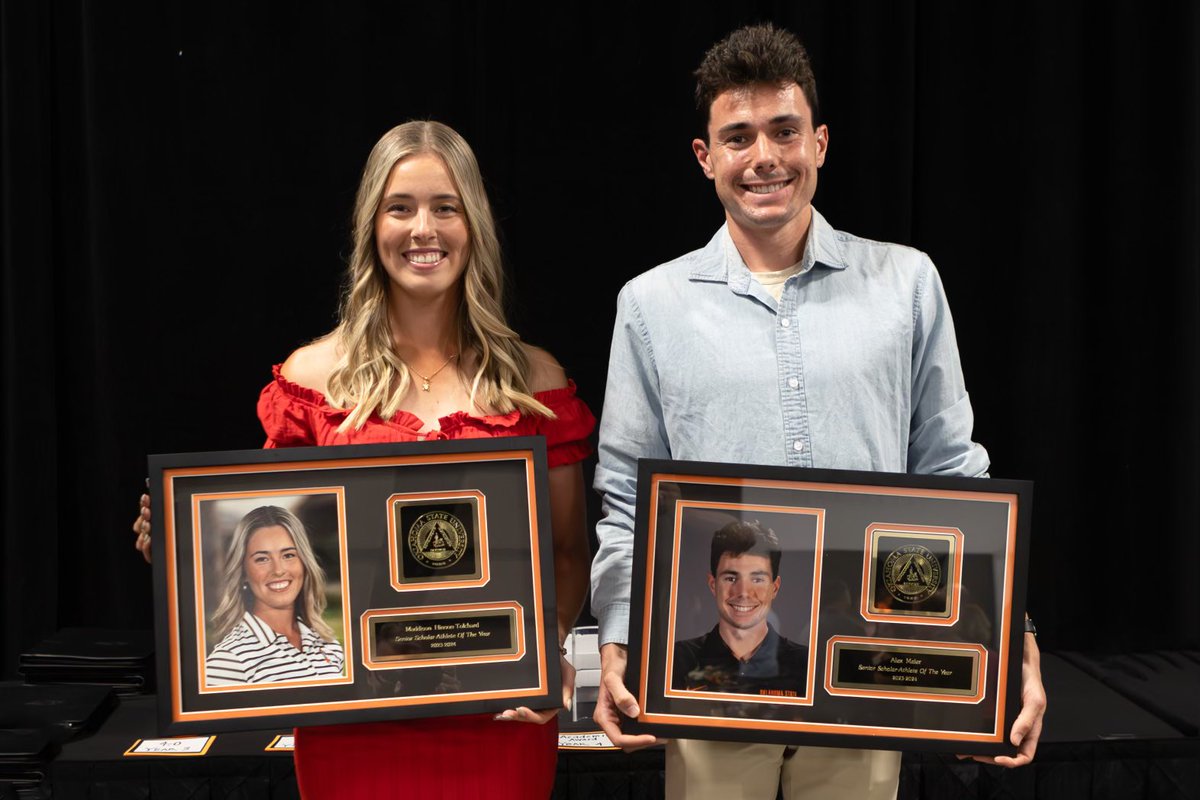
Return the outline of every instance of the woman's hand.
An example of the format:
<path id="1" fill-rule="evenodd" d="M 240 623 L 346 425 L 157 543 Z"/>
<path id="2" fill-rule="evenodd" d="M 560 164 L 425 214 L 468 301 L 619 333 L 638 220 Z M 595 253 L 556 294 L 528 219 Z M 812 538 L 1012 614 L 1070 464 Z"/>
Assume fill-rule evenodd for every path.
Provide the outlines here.
<path id="1" fill-rule="evenodd" d="M 140 499 L 138 515 L 131 528 L 138 535 L 134 546 L 143 556 L 147 563 L 151 563 L 151 546 L 150 499 L 148 494 L 143 494 Z"/>
<path id="2" fill-rule="evenodd" d="M 544 724 L 557 717 L 560 709 L 554 708 L 535 711 L 525 707 L 519 707 L 515 709 L 506 710 L 496 715 L 495 719 L 501 721 L 514 721 Z M 574 692 L 575 668 L 564 656 L 560 656 L 560 666 L 562 678 L 562 702 L 563 708 L 570 709 Z"/>

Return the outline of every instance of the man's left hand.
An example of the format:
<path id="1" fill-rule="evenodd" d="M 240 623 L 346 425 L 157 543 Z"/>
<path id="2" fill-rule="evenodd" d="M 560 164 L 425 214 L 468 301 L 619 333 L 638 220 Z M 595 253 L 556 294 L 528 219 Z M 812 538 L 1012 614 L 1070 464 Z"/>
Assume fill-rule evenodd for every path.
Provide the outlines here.
<path id="1" fill-rule="evenodd" d="M 995 764 L 1009 768 L 1024 766 L 1033 760 L 1042 729 L 1043 717 L 1048 703 L 1040 672 L 1040 654 L 1034 634 L 1026 633 L 1024 637 L 1024 652 L 1022 666 L 1022 709 L 1013 725 L 1010 740 L 1018 749 L 1016 756 L 973 756 L 974 760 Z"/>

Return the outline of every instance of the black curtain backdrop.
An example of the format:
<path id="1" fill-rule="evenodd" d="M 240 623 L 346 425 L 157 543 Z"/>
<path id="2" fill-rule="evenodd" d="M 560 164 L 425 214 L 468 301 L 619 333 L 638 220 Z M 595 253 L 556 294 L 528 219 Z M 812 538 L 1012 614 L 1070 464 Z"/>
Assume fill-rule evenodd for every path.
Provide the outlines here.
<path id="1" fill-rule="evenodd" d="M 1200 646 L 1200 499 L 1197 462 L 1200 215 L 1200 16 L 1194 3 L 1012 4 L 816 1 L 703 4 L 331 3 L 307 10 L 278 4 L 0 0 L 0 243 L 3 249 L 2 372 L 3 648 L 0 673 L 12 675 L 20 648 L 64 625 L 150 627 L 150 571 L 133 550 L 130 526 L 149 453 L 257 447 L 263 439 L 253 408 L 272 364 L 331 327 L 348 241 L 348 220 L 359 171 L 375 138 L 395 123 L 419 116 L 440 119 L 459 129 L 475 147 L 499 217 L 515 292 L 513 319 L 525 337 L 555 353 L 599 414 L 616 292 L 634 274 L 703 244 L 721 221 L 720 206 L 689 152 L 695 125 L 690 72 L 709 45 L 738 24 L 768 19 L 797 31 L 810 46 L 832 142 L 815 203 L 836 226 L 867 237 L 907 243 L 930 253 L 947 283 L 977 421 L 976 438 L 990 449 L 993 475 L 1037 482 L 1029 600 L 1047 649 L 1119 650 Z"/>

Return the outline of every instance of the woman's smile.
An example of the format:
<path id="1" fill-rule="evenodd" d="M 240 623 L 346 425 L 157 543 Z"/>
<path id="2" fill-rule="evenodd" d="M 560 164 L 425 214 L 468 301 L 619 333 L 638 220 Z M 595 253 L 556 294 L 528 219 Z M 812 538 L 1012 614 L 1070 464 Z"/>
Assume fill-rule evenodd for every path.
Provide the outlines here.
<path id="1" fill-rule="evenodd" d="M 446 251 L 438 249 L 430 249 L 416 249 L 405 251 L 404 255 L 412 265 L 418 268 L 428 268 L 436 266 L 444 260 L 448 254 Z"/>

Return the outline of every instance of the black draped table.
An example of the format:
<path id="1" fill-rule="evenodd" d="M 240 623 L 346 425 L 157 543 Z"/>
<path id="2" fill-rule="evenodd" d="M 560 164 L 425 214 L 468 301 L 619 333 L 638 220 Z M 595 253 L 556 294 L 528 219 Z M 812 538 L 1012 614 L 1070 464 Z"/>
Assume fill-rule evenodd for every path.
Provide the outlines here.
<path id="1" fill-rule="evenodd" d="M 945 798 L 1015 798 L 1067 800 L 1105 798 L 1200 798 L 1200 652 L 1169 652 L 1099 657 L 1071 653 L 1043 654 L 1043 675 L 1051 701 L 1037 761 L 1030 767 L 1012 771 L 955 759 L 952 755 L 905 754 L 899 795 L 902 800 L 941 800 Z M 48 786 L 54 800 L 81 800 L 238 798 L 281 800 L 298 797 L 290 754 L 264 751 L 281 731 L 220 733 L 204 757 L 124 756 L 136 739 L 155 737 L 155 697 L 125 698 L 97 732 L 66 744 L 51 766 Z M 651 749 L 634 754 L 597 750 L 561 750 L 555 797 L 593 800 L 662 797 L 663 750 Z"/>

